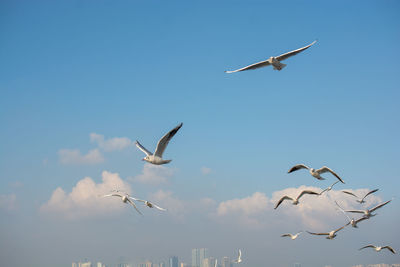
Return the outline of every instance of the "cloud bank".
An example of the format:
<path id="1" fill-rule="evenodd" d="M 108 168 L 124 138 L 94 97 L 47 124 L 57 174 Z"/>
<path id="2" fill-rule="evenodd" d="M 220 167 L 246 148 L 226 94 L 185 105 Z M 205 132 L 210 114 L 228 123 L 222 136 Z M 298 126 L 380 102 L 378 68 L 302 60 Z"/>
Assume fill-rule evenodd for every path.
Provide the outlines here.
<path id="1" fill-rule="evenodd" d="M 104 135 L 99 134 L 95 133 L 91 133 L 90 136 L 90 141 L 93 143 L 97 143 L 98 147 L 107 152 L 115 151 L 117 150 L 119 151 L 124 149 L 132 145 L 132 141 L 129 138 L 125 137 L 117 137 L 106 139 L 105 140 Z"/>
<path id="2" fill-rule="evenodd" d="M 76 149 L 62 149 L 58 151 L 59 159 L 60 163 L 67 165 L 89 165 L 96 164 L 104 162 L 104 158 L 101 152 L 97 149 L 90 150 L 87 154 L 83 155 L 81 154 L 80 150 Z"/>
<path id="3" fill-rule="evenodd" d="M 117 198 L 101 198 L 100 196 L 116 189 L 123 191 L 129 194 L 131 193 L 131 189 L 129 185 L 119 177 L 119 173 L 113 173 L 106 171 L 102 171 L 102 180 L 100 183 L 96 183 L 92 178 L 86 177 L 77 182 L 70 193 L 67 193 L 60 187 L 54 190 L 48 202 L 42 205 L 40 209 L 42 212 L 56 214 L 60 215 L 66 218 L 71 219 L 118 212 L 125 208 L 124 204 Z"/>

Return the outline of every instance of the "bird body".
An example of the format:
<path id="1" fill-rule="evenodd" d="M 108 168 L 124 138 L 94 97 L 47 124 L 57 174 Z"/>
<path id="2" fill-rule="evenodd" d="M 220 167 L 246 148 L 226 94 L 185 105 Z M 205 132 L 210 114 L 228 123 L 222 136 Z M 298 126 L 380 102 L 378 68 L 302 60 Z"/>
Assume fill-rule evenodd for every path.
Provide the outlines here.
<path id="1" fill-rule="evenodd" d="M 343 226 L 335 230 L 329 231 L 331 232 L 323 233 L 315 233 L 307 231 L 309 234 L 316 235 L 326 235 L 326 239 L 330 239 L 330 240 L 334 239 L 337 235 L 336 233 L 344 228 L 346 225 Z"/>
<path id="2" fill-rule="evenodd" d="M 321 167 L 323 168 L 317 169 L 311 168 L 303 164 L 298 164 L 294 166 L 287 172 L 289 173 L 302 169 L 308 169 L 310 174 L 315 178 L 319 180 L 324 180 L 326 179 L 322 177 L 321 174 L 328 172 L 335 176 L 340 182 L 344 183 L 344 181 L 333 171 L 329 168 L 325 166 Z"/>
<path id="3" fill-rule="evenodd" d="M 255 69 L 272 65 L 274 70 L 278 70 L 279 71 L 283 69 L 283 68 L 287 65 L 280 62 L 303 51 L 307 49 L 316 43 L 316 41 L 315 41 L 310 44 L 304 47 L 285 53 L 279 56 L 273 57 L 271 57 L 266 60 L 255 63 L 239 69 L 231 71 L 224 71 L 227 73 L 233 73 L 242 71 Z"/>
<path id="4" fill-rule="evenodd" d="M 166 134 L 158 141 L 156 150 L 155 150 L 154 154 L 152 153 L 143 146 L 137 141 L 136 140 L 136 145 L 140 150 L 146 154 L 146 156 L 141 160 L 151 163 L 151 164 L 160 165 L 166 164 L 172 161 L 173 160 L 166 160 L 162 158 L 162 156 L 169 142 L 172 138 L 178 131 L 181 127 L 182 127 L 183 123 L 181 123 L 173 129 Z"/>
<path id="5" fill-rule="evenodd" d="M 286 195 L 281 198 L 277 203 L 274 208 L 275 209 L 277 209 L 281 203 L 285 200 L 292 200 L 292 204 L 295 205 L 297 205 L 299 203 L 299 199 L 304 195 L 306 194 L 319 195 L 319 194 L 313 191 L 309 190 L 304 190 L 295 198 L 293 198 Z"/>
<path id="6" fill-rule="evenodd" d="M 371 191 L 370 191 L 361 198 L 356 200 L 357 202 L 361 204 L 364 203 L 365 203 L 365 198 L 369 195 L 378 191 L 380 189 L 375 189 Z M 357 198 L 359 198 L 358 196 L 353 193 L 349 191 L 343 190 L 342 192 L 349 195 L 353 196 Z"/>
<path id="7" fill-rule="evenodd" d="M 367 219 L 374 216 L 377 214 L 373 214 L 374 211 L 382 207 L 391 202 L 391 200 L 389 200 L 370 209 L 362 210 L 345 210 L 345 212 L 358 213 L 364 214 L 362 215 Z"/>
<path id="8" fill-rule="evenodd" d="M 293 235 L 294 234 L 289 233 L 281 235 L 281 237 L 290 237 L 292 241 L 293 240 L 294 240 L 304 231 L 300 231 L 302 232 L 299 232 Z"/>
<path id="9" fill-rule="evenodd" d="M 338 204 L 336 200 L 335 201 L 335 202 L 341 212 L 347 217 L 349 221 L 346 225 L 350 225 L 355 228 L 358 228 L 358 225 L 357 224 L 362 221 L 366 219 L 369 219 L 365 217 L 364 216 L 358 219 L 353 219 L 355 218 L 350 219 L 350 218 L 346 213 L 346 211 L 342 209 L 340 205 Z"/>
<path id="10" fill-rule="evenodd" d="M 242 262 L 241 255 L 241 251 L 239 248 L 238 253 L 238 258 L 234 260 L 234 263 L 241 263 Z"/>
<path id="11" fill-rule="evenodd" d="M 123 203 L 128 203 L 132 205 L 136 210 L 138 213 L 142 215 L 143 214 L 139 211 L 134 202 L 129 199 L 129 195 L 120 193 L 119 194 L 117 190 L 117 193 L 113 193 L 101 196 L 104 197 L 120 197 Z"/>
<path id="12" fill-rule="evenodd" d="M 371 244 L 366 246 L 365 246 L 359 249 L 360 250 L 367 248 L 374 248 L 375 251 L 379 252 L 383 249 L 387 249 L 393 253 L 394 254 L 396 254 L 396 251 L 390 246 L 376 246 Z"/>
<path id="13" fill-rule="evenodd" d="M 130 197 L 132 200 L 144 203 L 144 205 L 150 208 L 155 208 L 162 211 L 166 211 L 166 209 L 162 208 L 155 204 L 149 201 L 145 200 L 138 199 L 133 197 Z"/>

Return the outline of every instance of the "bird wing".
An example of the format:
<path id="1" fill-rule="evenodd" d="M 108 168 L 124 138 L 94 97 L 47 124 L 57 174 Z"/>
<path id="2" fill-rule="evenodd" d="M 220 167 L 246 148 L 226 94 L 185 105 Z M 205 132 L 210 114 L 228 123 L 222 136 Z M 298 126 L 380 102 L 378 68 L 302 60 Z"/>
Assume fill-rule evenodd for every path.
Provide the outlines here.
<path id="1" fill-rule="evenodd" d="M 281 237 L 289 237 L 293 236 L 289 233 L 281 235 Z"/>
<path id="2" fill-rule="evenodd" d="M 315 233 L 307 231 L 309 234 L 316 235 L 329 235 L 329 233 Z"/>
<path id="3" fill-rule="evenodd" d="M 135 204 L 132 200 L 128 198 L 128 202 L 134 207 L 139 214 L 143 215 L 138 209 Z"/>
<path id="4" fill-rule="evenodd" d="M 345 212 L 358 213 L 362 213 L 362 214 L 366 213 L 362 210 L 345 210 Z"/>
<path id="5" fill-rule="evenodd" d="M 163 154 L 169 142 L 172 138 L 178 131 L 182 126 L 183 124 L 184 123 L 180 123 L 180 124 L 163 136 L 158 142 L 157 147 L 154 154 L 156 155 L 154 156 L 162 157 Z"/>
<path id="6" fill-rule="evenodd" d="M 318 195 L 320 194 L 310 190 L 304 190 L 298 195 L 297 200 L 298 200 L 305 194 L 309 194 Z"/>
<path id="7" fill-rule="evenodd" d="M 345 225 L 339 228 L 334 231 L 335 233 L 341 230 L 347 226 L 348 224 Z"/>
<path id="8" fill-rule="evenodd" d="M 157 205 L 153 203 L 151 203 L 153 206 L 159 210 L 164 211 L 166 211 L 166 209 L 162 208 Z"/>
<path id="9" fill-rule="evenodd" d="M 395 250 L 391 247 L 389 246 L 383 246 L 382 249 L 386 249 L 385 248 L 389 250 L 394 254 L 396 254 Z"/>
<path id="10" fill-rule="evenodd" d="M 139 199 L 132 197 L 128 197 L 131 199 L 135 201 L 142 202 L 143 202 L 143 203 L 147 201 Z"/>
<path id="11" fill-rule="evenodd" d="M 154 155 L 149 151 L 137 141 L 136 140 L 135 144 L 138 148 L 148 156 Z"/>
<path id="12" fill-rule="evenodd" d="M 340 182 L 344 183 L 344 181 L 334 172 L 329 168 L 325 166 L 323 166 L 323 167 L 315 171 L 321 174 L 324 173 L 329 172 L 337 178 Z"/>
<path id="13" fill-rule="evenodd" d="M 288 52 L 281 55 L 275 58 L 279 61 L 280 61 L 284 60 L 301 52 L 307 49 L 316 43 L 316 39 L 315 41 L 308 45 L 304 47 Z"/>
<path id="14" fill-rule="evenodd" d="M 308 169 L 310 168 L 303 164 L 299 164 L 294 166 L 287 172 L 289 173 L 302 169 Z"/>
<path id="15" fill-rule="evenodd" d="M 357 198 L 359 197 L 357 196 L 353 193 L 349 191 L 342 190 L 343 193 L 353 196 Z"/>
<path id="16" fill-rule="evenodd" d="M 368 219 L 368 217 L 362 217 L 358 219 L 355 221 L 356 224 L 364 220 Z"/>
<path id="17" fill-rule="evenodd" d="M 241 259 L 241 250 L 239 248 L 238 255 L 238 259 Z"/>
<path id="18" fill-rule="evenodd" d="M 271 63 L 267 60 L 265 60 L 247 66 L 236 70 L 230 71 L 225 71 L 225 73 L 233 73 L 242 71 L 255 69 L 268 66 Z"/>
<path id="19" fill-rule="evenodd" d="M 375 248 L 377 247 L 371 244 L 368 245 L 363 247 L 358 250 L 360 250 L 371 247 L 371 248 Z"/>
<path id="20" fill-rule="evenodd" d="M 385 202 L 381 204 L 380 204 L 375 207 L 371 209 L 370 210 L 371 213 L 376 210 L 382 207 L 392 201 L 390 200 Z"/>
<path id="21" fill-rule="evenodd" d="M 121 194 L 113 193 L 111 194 L 104 195 L 101 197 L 109 197 L 113 196 L 122 197 L 122 195 Z"/>
<path id="22" fill-rule="evenodd" d="M 373 190 L 367 193 L 361 200 L 361 202 L 369 195 L 378 191 L 380 189 L 377 189 Z"/>
<path id="23" fill-rule="evenodd" d="M 277 203 L 274 208 L 275 209 L 277 209 L 280 204 L 285 200 L 288 199 L 288 200 L 292 200 L 294 199 L 288 196 L 283 196 Z"/>

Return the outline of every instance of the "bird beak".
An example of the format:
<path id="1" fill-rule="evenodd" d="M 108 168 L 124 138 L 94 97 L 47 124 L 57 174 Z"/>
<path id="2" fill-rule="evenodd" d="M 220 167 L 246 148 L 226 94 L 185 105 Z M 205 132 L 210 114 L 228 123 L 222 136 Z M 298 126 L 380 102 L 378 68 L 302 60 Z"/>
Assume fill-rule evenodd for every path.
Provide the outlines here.
<path id="1" fill-rule="evenodd" d="M 142 157 L 142 161 L 145 161 L 144 157 L 143 159 Z"/>

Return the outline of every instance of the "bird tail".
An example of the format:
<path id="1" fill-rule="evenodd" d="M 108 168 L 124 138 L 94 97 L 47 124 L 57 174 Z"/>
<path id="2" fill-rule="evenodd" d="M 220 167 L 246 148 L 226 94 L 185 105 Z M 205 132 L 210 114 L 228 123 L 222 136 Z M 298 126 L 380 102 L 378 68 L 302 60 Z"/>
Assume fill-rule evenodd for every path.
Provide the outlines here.
<path id="1" fill-rule="evenodd" d="M 276 65 L 276 62 L 273 66 L 273 69 L 276 70 L 280 71 L 281 70 L 285 67 L 287 66 L 287 65 L 280 62 L 279 61 Z"/>

